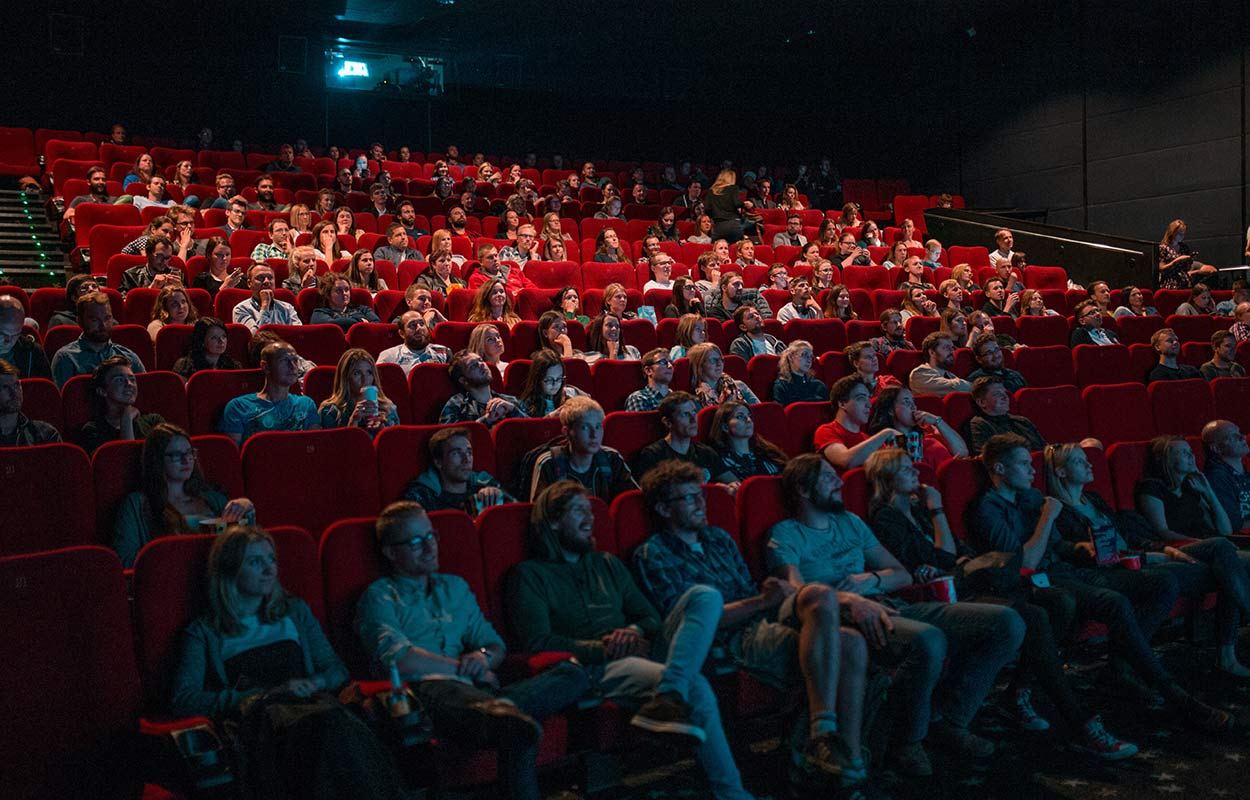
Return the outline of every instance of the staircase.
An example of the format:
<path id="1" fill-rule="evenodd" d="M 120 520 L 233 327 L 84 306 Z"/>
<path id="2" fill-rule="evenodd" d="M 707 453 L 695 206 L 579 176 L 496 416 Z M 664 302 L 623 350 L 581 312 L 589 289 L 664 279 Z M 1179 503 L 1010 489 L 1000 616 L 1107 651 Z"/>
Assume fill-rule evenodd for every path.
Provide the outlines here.
<path id="1" fill-rule="evenodd" d="M 30 289 L 64 284 L 67 261 L 67 251 L 60 240 L 58 232 L 48 218 L 40 196 L 29 196 L 15 189 L 0 189 L 0 284 L 11 284 Z"/>

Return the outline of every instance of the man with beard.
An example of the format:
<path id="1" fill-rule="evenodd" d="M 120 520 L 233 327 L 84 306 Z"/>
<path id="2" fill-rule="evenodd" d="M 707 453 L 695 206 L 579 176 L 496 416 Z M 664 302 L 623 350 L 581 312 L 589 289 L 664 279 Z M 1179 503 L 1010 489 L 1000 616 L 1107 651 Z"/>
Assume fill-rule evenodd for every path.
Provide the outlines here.
<path id="1" fill-rule="evenodd" d="M 447 228 L 454 236 L 467 238 L 471 240 L 478 238 L 477 234 L 467 229 L 467 215 L 464 208 L 459 205 L 454 205 L 448 210 L 447 217 Z"/>
<path id="2" fill-rule="evenodd" d="M 410 242 L 414 242 L 421 236 L 429 235 L 430 231 L 418 227 L 418 222 L 414 204 L 408 200 L 402 200 L 397 207 L 398 220 L 404 227 L 408 235 Z M 424 260 L 423 256 L 417 260 Z"/>
<path id="3" fill-rule="evenodd" d="M 719 592 L 709 586 L 695 585 L 686 590 L 663 621 L 632 579 L 626 566 L 611 554 L 595 550 L 594 515 L 588 490 L 574 480 L 554 482 L 536 500 L 532 511 L 529 548 L 533 557 L 516 566 L 507 578 L 507 595 L 514 628 L 527 652 L 570 651 L 588 670 L 594 693 L 609 700 L 642 707 L 631 717 L 631 725 L 648 732 L 679 738 L 698 746 L 697 755 L 711 784 L 713 797 L 746 800 L 752 796 L 744 790 L 720 721 L 716 698 L 701 670 L 718 627 L 724 602 Z"/>
<path id="4" fill-rule="evenodd" d="M 95 166 L 88 170 L 88 193 L 74 197 L 70 202 L 64 214 L 66 220 L 73 221 L 75 214 L 75 208 L 83 203 L 113 204 L 116 199 L 108 194 L 107 187 L 107 172 L 103 167 Z"/>
<path id="5" fill-rule="evenodd" d="M 295 152 L 292 145 L 284 143 L 280 147 L 278 153 L 278 157 L 274 160 L 268 163 L 262 168 L 264 172 L 269 173 L 277 172 L 296 173 L 302 172 L 301 168 L 294 164 Z"/>
<path id="6" fill-rule="evenodd" d="M 449 398 L 440 413 L 438 423 L 443 425 L 462 422 L 478 421 L 490 428 L 504 418 L 524 418 L 528 416 L 521 401 L 513 396 L 495 392 L 491 389 L 491 369 L 477 353 L 463 350 L 454 356 L 449 367 L 450 380 L 461 392 Z"/>
<path id="7" fill-rule="evenodd" d="M 345 195 L 353 191 L 353 177 L 351 169 L 347 167 L 340 167 L 336 175 L 336 179 L 334 188 L 340 193 Z"/>
<path id="8" fill-rule="evenodd" d="M 0 360 L 0 447 L 14 447 L 53 443 L 62 441 L 60 433 L 51 425 L 42 421 L 32 420 L 21 413 L 23 402 L 20 371 L 7 361 Z"/>
<path id="9" fill-rule="evenodd" d="M 275 200 L 274 183 L 272 177 L 267 174 L 263 174 L 256 179 L 254 184 L 257 197 L 256 202 L 248 205 L 249 210 L 260 210 L 272 212 L 289 210 L 289 206 L 279 206 Z"/>
<path id="10" fill-rule="evenodd" d="M 460 510 L 476 516 L 487 507 L 516 501 L 503 490 L 498 480 L 487 472 L 474 470 L 473 448 L 469 431 L 463 427 L 441 428 L 433 434 L 428 443 L 431 466 L 407 484 L 402 499 L 420 503 L 427 511 L 446 510 Z"/>
<path id="11" fill-rule="evenodd" d="M 173 269 L 170 262 L 173 255 L 173 244 L 166 236 L 157 235 L 149 238 L 145 245 L 144 250 L 147 260 L 147 264 L 129 268 L 124 272 L 118 289 L 123 294 L 134 288 L 145 287 L 159 290 L 169 286 L 187 285 L 182 269 Z"/>
<path id="12" fill-rule="evenodd" d="M 481 266 L 469 277 L 468 288 L 475 291 L 488 281 L 498 279 L 505 281 L 505 290 L 514 302 L 522 289 L 532 288 L 536 285 L 526 277 L 520 268 L 513 268 L 503 263 L 495 245 L 491 244 L 484 244 L 478 247 L 478 260 Z"/>
<path id="13" fill-rule="evenodd" d="M 704 212 L 704 201 L 702 197 L 702 184 L 696 180 L 691 182 L 684 192 L 673 199 L 672 206 L 690 208 L 688 219 L 695 219 Z"/>
<path id="14" fill-rule="evenodd" d="M 429 329 L 423 314 L 412 309 L 401 315 L 398 325 L 400 334 L 404 339 L 403 343 L 382 351 L 377 358 L 377 364 L 392 363 L 399 365 L 407 375 L 416 364 L 429 362 L 448 363 L 452 355 L 446 346 L 431 343 Z"/>
<path id="15" fill-rule="evenodd" d="M 1151 345 L 1158 358 L 1158 363 L 1147 373 L 1146 380 L 1147 384 L 1159 381 L 1194 379 L 1202 377 L 1197 369 L 1190 365 L 1177 363 L 1181 347 L 1179 338 L 1171 328 L 1157 330 L 1151 337 Z"/>
<path id="16" fill-rule="evenodd" d="M 77 321 L 82 332 L 79 338 L 60 348 L 53 357 L 51 365 L 53 379 L 60 388 L 74 375 L 91 374 L 98 365 L 110 357 L 123 356 L 129 361 L 134 372 L 139 373 L 144 372 L 144 366 L 138 355 L 129 349 L 111 341 L 111 331 L 115 324 L 108 296 L 100 291 L 79 297 L 76 305 Z"/>
<path id="17" fill-rule="evenodd" d="M 931 394 L 941 397 L 954 392 L 968 392 L 972 388 L 970 383 L 954 374 L 954 343 L 949 333 L 935 332 L 927 335 L 922 343 L 921 351 L 926 363 L 922 363 L 913 369 L 909 376 L 909 386 L 914 394 Z"/>
<path id="18" fill-rule="evenodd" d="M 804 246 L 807 242 L 807 238 L 802 232 L 802 217 L 798 214 L 792 213 L 787 215 L 786 230 L 775 234 L 771 245 L 775 248 L 782 246 Z"/>
<path id="19" fill-rule="evenodd" d="M 391 223 L 386 227 L 387 244 L 379 246 L 374 252 L 375 259 L 386 260 L 396 265 L 406 260 L 424 261 L 424 257 L 419 251 L 410 247 L 410 238 L 404 225 L 401 221 Z"/>

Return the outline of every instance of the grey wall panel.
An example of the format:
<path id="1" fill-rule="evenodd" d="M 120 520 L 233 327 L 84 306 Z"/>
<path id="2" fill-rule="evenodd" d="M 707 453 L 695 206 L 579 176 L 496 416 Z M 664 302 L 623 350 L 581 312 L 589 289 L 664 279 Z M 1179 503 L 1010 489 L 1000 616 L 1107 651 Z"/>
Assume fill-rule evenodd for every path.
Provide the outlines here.
<path id="1" fill-rule="evenodd" d="M 966 193 L 975 199 L 977 206 L 988 207 L 1057 208 L 1079 206 L 1081 202 L 1081 180 L 1079 165 L 1029 173 L 1025 176 L 1016 175 L 965 183 Z"/>
<path id="2" fill-rule="evenodd" d="M 1097 113 L 1091 103 L 1088 124 L 1088 156 L 1092 160 L 1128 153 L 1149 152 L 1177 146 L 1198 143 L 1240 135 L 1240 87 L 1233 87 L 1192 98 L 1136 107 L 1113 113 Z"/>
<path id="3" fill-rule="evenodd" d="M 1158 241 L 1169 221 L 1178 217 L 1185 219 L 1189 227 L 1188 243 L 1201 251 L 1201 259 L 1219 265 L 1240 263 L 1240 255 L 1235 245 L 1240 225 L 1240 186 L 1093 205 L 1089 209 L 1089 230 Z"/>
<path id="4" fill-rule="evenodd" d="M 1240 185 L 1240 138 L 1229 138 L 1222 140 L 1190 145 L 1152 152 L 1137 153 L 1088 162 L 1089 196 L 1091 204 L 1179 194 Z"/>
<path id="5" fill-rule="evenodd" d="M 963 161 L 964 181 L 974 181 L 1018 175 L 1023 172 L 1041 171 L 1081 164 L 1081 139 L 1079 122 L 1065 124 L 1009 135 L 990 135 L 965 147 Z"/>

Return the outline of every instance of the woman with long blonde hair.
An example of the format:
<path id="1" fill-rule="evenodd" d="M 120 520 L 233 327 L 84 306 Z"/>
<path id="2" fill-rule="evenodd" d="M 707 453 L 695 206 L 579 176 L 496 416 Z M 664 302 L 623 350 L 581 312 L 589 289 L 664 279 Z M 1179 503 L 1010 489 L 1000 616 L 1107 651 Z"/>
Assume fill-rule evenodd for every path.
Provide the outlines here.
<path id="1" fill-rule="evenodd" d="M 374 436 L 382 428 L 400 424 L 396 404 L 388 399 L 382 389 L 374 357 L 366 349 L 352 348 L 344 352 L 337 364 L 330 397 L 323 401 L 319 407 L 322 427 L 326 429 L 341 427 L 361 427 Z M 371 393 L 365 390 L 372 387 L 376 390 L 376 400 L 368 398 Z"/>

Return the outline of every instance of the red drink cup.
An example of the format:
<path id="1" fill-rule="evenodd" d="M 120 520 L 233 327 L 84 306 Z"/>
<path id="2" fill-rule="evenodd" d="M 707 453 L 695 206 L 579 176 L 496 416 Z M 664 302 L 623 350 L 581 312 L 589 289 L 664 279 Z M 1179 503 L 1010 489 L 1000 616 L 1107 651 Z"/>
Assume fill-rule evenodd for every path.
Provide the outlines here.
<path id="1" fill-rule="evenodd" d="M 1121 554 L 1119 563 L 1122 568 L 1136 571 L 1142 569 L 1141 556 L 1137 554 Z"/>
<path id="2" fill-rule="evenodd" d="M 946 603 L 953 603 L 957 601 L 956 590 L 953 577 L 949 576 L 943 576 L 936 579 L 925 584 L 928 593 L 932 596 L 935 601 Z"/>

